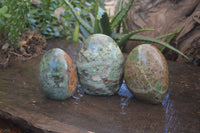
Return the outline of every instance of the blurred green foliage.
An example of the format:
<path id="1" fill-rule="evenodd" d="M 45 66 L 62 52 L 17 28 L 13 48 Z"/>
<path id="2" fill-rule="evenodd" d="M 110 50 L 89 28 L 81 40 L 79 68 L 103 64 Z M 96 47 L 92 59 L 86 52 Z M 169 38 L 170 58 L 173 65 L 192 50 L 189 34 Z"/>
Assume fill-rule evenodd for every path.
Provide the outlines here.
<path id="1" fill-rule="evenodd" d="M 19 40 L 20 38 L 21 33 L 25 31 L 26 30 L 34 30 L 38 28 L 42 34 L 46 36 L 47 39 L 53 38 L 57 37 L 62 38 L 69 40 L 71 40 L 74 38 L 77 40 L 76 36 L 74 37 L 72 33 L 79 35 L 81 40 L 82 36 L 79 32 L 75 31 L 75 29 L 79 30 L 79 27 L 75 28 L 77 24 L 75 19 L 73 15 L 69 9 L 65 5 L 63 0 L 41 0 L 41 2 L 37 4 L 31 3 L 31 0 L 1 0 L 0 3 L 0 28 L 1 32 L 0 36 L 8 39 L 11 46 L 16 47 L 20 46 Z M 94 0 L 71 0 L 71 3 L 76 7 L 77 13 L 78 11 L 80 12 L 80 16 L 86 19 L 87 19 L 91 16 L 87 12 L 92 12 L 94 5 Z M 61 14 L 60 15 L 58 20 L 54 15 L 55 10 L 61 7 L 65 8 L 65 11 Z"/>
<path id="2" fill-rule="evenodd" d="M 74 31 L 76 22 L 70 10 L 63 4 L 63 0 L 42 0 L 42 3 L 38 5 L 32 5 L 28 14 L 29 22 L 27 25 L 27 27 L 34 30 L 34 29 L 39 28 L 42 34 L 43 34 L 48 38 L 46 39 L 58 37 L 64 38 L 68 40 L 72 40 L 73 34 L 72 34 Z M 83 0 L 77 1 L 79 0 L 71 0 L 72 4 L 76 6 L 76 10 L 79 11 L 81 16 L 86 18 L 89 17 L 87 13 L 87 12 L 92 10 L 93 6 L 92 7 L 93 2 L 91 0 L 91 2 Z M 57 8 L 62 7 L 62 5 L 66 9 L 64 13 L 62 13 L 59 20 L 54 16 L 54 13 Z"/>
<path id="3" fill-rule="evenodd" d="M 11 16 L 8 12 L 8 7 L 4 5 L 4 6 L 1 7 L 0 5 L 1 9 L 0 7 L 0 29 L 1 33 L 0 31 L 0 36 L 4 36 L 5 34 L 5 28 L 6 22 L 5 22 L 7 18 L 10 18 Z"/>
<path id="4" fill-rule="evenodd" d="M 134 0 L 130 0 L 127 4 L 120 0 L 116 9 L 115 16 L 111 19 L 105 10 L 104 0 L 41 0 L 37 5 L 31 2 L 35 0 L 0 0 L 0 29 L 1 31 L 0 36 L 7 38 L 11 46 L 16 47 L 20 46 L 20 36 L 22 32 L 29 29 L 34 30 L 38 28 L 42 34 L 46 36 L 47 39 L 57 37 L 64 38 L 68 40 L 81 41 L 88 36 L 92 34 L 98 33 L 102 33 L 110 36 L 117 41 L 117 42 L 121 48 L 125 44 L 127 40 L 144 41 L 158 44 L 163 45 L 163 49 L 166 47 L 171 49 L 188 59 L 185 55 L 178 50 L 168 44 L 174 37 L 179 31 L 179 30 L 174 33 L 168 34 L 163 36 L 169 36 L 167 43 L 162 41 L 157 38 L 153 38 L 142 36 L 134 35 L 137 33 L 152 30 L 150 29 L 143 29 L 130 32 L 125 34 L 126 28 L 123 23 L 123 21 Z M 54 15 L 56 10 L 61 7 L 65 10 L 56 17 Z M 124 33 L 119 33 L 120 29 L 121 25 Z"/>
<path id="5" fill-rule="evenodd" d="M 2 35 L 8 38 L 8 40 L 11 46 L 16 47 L 18 47 L 19 43 L 20 36 L 22 31 L 24 30 L 26 21 L 27 21 L 27 13 L 29 8 L 30 2 L 30 0 L 15 0 L 17 1 L 9 0 L 2 0 L 0 3 L 1 13 L 0 17 L 1 25 L 1 29 L 4 33 L 0 35 Z"/>

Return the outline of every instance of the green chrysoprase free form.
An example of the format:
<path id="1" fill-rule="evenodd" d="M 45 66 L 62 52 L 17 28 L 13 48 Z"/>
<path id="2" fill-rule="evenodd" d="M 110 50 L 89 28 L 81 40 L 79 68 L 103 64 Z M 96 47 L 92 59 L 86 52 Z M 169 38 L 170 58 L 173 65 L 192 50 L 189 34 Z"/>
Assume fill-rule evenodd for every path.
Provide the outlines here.
<path id="1" fill-rule="evenodd" d="M 85 41 L 79 53 L 76 61 L 79 81 L 85 93 L 92 95 L 112 95 L 116 93 L 120 88 L 123 80 L 123 74 L 124 58 L 122 53 L 118 46 L 114 40 L 108 36 L 101 34 L 95 34 L 90 36 L 85 40 Z"/>
<path id="2" fill-rule="evenodd" d="M 74 65 L 71 59 L 68 55 L 68 54 L 63 51 L 63 50 L 58 48 L 54 48 L 46 52 L 42 58 L 41 63 L 40 61 L 39 75 L 39 79 L 41 87 L 43 90 L 43 91 L 48 98 L 58 100 L 63 100 L 69 97 L 75 92 L 76 88 L 77 79 L 76 70 Z"/>
<path id="3" fill-rule="evenodd" d="M 168 68 L 166 60 L 160 51 L 155 47 L 149 44 L 144 44 L 138 46 L 131 51 L 128 56 L 127 60 L 125 64 L 124 76 L 126 83 L 127 86 L 132 93 L 137 98 L 150 103 L 157 104 L 162 102 L 168 89 L 168 80 L 169 82 L 168 75 Z"/>

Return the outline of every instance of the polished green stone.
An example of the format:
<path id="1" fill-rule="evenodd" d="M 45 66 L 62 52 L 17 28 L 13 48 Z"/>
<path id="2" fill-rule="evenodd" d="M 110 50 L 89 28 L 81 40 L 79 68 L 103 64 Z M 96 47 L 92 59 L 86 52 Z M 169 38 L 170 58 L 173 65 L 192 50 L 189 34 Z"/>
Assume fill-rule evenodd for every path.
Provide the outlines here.
<path id="1" fill-rule="evenodd" d="M 125 64 L 124 76 L 127 86 L 131 92 L 132 92 L 135 97 L 144 101 L 152 103 L 157 104 L 162 102 L 168 89 L 168 84 L 169 80 L 168 75 L 168 68 L 167 63 L 165 58 L 159 50 L 155 47 L 151 45 L 147 44 L 143 44 L 138 46 L 132 50 L 128 56 L 127 60 Z"/>
<path id="2" fill-rule="evenodd" d="M 63 50 L 58 48 L 54 48 L 46 52 L 42 58 L 42 59 L 40 63 L 39 74 L 39 79 L 41 87 L 46 96 L 51 99 L 59 100 L 63 100 L 69 97 L 74 93 L 76 86 L 76 73 L 74 65 L 70 58 Z"/>
<path id="3" fill-rule="evenodd" d="M 93 95 L 112 95 L 116 93 L 119 89 L 121 86 L 123 78 L 123 72 L 124 58 L 121 51 L 116 43 L 113 39 L 108 36 L 101 34 L 94 34 L 86 39 L 79 53 L 76 61 L 79 81 L 85 93 Z"/>

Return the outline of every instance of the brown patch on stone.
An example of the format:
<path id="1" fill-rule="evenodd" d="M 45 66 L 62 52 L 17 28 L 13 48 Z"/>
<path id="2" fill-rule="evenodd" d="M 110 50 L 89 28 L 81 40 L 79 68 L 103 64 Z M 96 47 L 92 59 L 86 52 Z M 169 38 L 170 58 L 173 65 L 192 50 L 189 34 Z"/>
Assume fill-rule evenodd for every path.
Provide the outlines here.
<path id="1" fill-rule="evenodd" d="M 68 68 L 67 72 L 68 71 L 69 80 L 68 83 L 68 89 L 70 94 L 72 94 L 75 88 L 76 88 L 77 82 L 77 75 L 75 67 L 73 62 L 70 57 L 66 52 L 64 55 L 64 57 L 67 63 Z"/>
<path id="2" fill-rule="evenodd" d="M 97 90 L 92 88 L 94 87 L 87 85 L 89 86 L 83 89 L 87 90 L 89 93 L 90 94 L 94 95 L 99 94 L 95 91 Z M 87 93 L 87 92 L 86 91 L 86 93 Z"/>
<path id="3" fill-rule="evenodd" d="M 85 71 L 87 70 L 82 70 L 81 73 L 83 73 L 84 76 L 88 77 L 90 75 Z"/>
<path id="4" fill-rule="evenodd" d="M 101 36 L 101 38 L 108 38 L 105 36 Z"/>

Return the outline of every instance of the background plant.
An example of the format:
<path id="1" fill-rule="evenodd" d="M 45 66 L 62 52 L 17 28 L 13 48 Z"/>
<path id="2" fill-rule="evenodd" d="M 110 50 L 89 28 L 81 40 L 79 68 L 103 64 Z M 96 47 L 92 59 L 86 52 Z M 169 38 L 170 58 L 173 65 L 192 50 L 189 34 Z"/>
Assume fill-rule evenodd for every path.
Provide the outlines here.
<path id="1" fill-rule="evenodd" d="M 5 7 L 6 5 L 8 9 L 8 14 L 10 14 L 10 17 L 9 17 L 5 20 L 6 22 L 5 28 L 7 33 L 8 39 L 9 42 L 11 46 L 16 47 L 17 47 L 21 44 L 19 44 L 20 36 L 24 29 L 25 29 L 25 25 L 27 21 L 28 18 L 27 15 L 28 10 L 29 12 L 30 0 L 15 0 L 17 1 L 9 0 L 4 0 Z"/>
<path id="2" fill-rule="evenodd" d="M 5 29 L 6 21 L 5 23 L 6 19 L 7 19 L 11 17 L 10 13 L 9 15 L 8 12 L 8 7 L 4 5 L 3 7 L 1 3 L 0 5 L 0 29 L 1 33 L 0 31 L 0 37 L 5 37 Z"/>
<path id="3" fill-rule="evenodd" d="M 102 33 L 112 37 L 118 43 L 119 47 L 123 47 L 128 40 L 138 41 L 142 41 L 160 44 L 165 48 L 166 47 L 171 49 L 175 51 L 183 56 L 188 59 L 185 55 L 178 50 L 168 44 L 171 41 L 164 42 L 159 39 L 163 36 L 156 38 L 152 38 L 135 34 L 145 31 L 150 31 L 153 29 L 142 29 L 134 31 L 127 33 L 124 26 L 123 21 L 132 4 L 134 0 L 130 0 L 128 4 L 120 4 L 120 9 L 112 19 L 109 16 L 105 10 L 103 1 L 93 0 L 86 0 L 88 1 L 80 0 L 42 0 L 42 4 L 36 5 L 30 4 L 30 0 L 19 0 L 15 1 L 11 0 L 2 0 L 0 3 L 1 12 L 0 17 L 2 21 L 1 29 L 4 29 L 9 41 L 11 45 L 16 47 L 20 45 L 19 38 L 24 29 L 28 28 L 33 30 L 39 28 L 42 34 L 43 34 L 48 38 L 62 37 L 68 40 L 83 40 L 92 34 L 98 33 Z M 65 12 L 61 15 L 61 19 L 59 20 L 54 16 L 54 12 L 59 6 L 63 6 L 66 8 Z M 175 35 L 175 32 L 172 36 L 172 34 L 163 35 L 172 39 Z M 123 27 L 123 32 L 120 32 L 120 28 L 121 24 Z"/>
<path id="4" fill-rule="evenodd" d="M 54 13 L 56 9 L 62 6 L 66 6 L 63 4 L 63 0 L 41 0 L 41 4 L 32 4 L 30 0 L 15 0 L 17 1 L 9 0 L 1 0 L 0 3 L 0 25 L 1 33 L 5 34 L 4 35 L 4 38 L 8 38 L 9 42 L 11 46 L 16 47 L 20 46 L 20 41 L 19 43 L 21 33 L 26 30 L 32 30 L 39 29 L 42 34 L 46 36 L 47 39 L 59 37 L 60 38 L 64 38 L 68 40 L 72 40 L 73 39 L 78 40 L 75 38 L 73 38 L 73 32 L 75 35 L 80 33 L 75 30 L 80 28 L 75 28 L 77 24 L 76 21 L 68 7 L 65 7 L 66 9 L 64 13 L 61 16 L 59 20 L 54 16 Z M 72 4 L 76 7 L 76 11 L 79 11 L 81 16 L 86 19 L 87 19 L 91 16 L 90 15 L 86 13 L 89 12 L 93 9 L 94 5 L 93 0 L 86 0 L 88 1 L 83 0 L 77 1 L 79 0 L 71 0 Z M 80 37 L 81 39 L 81 35 L 79 35 Z"/>
<path id="5" fill-rule="evenodd" d="M 64 34 L 61 34 L 63 28 L 61 22 L 57 20 L 57 19 L 54 15 L 54 11 L 59 7 L 61 6 L 61 1 L 59 0 L 41 0 L 41 3 L 36 5 L 31 5 L 30 10 L 28 13 L 28 20 L 27 27 L 32 30 L 34 30 L 38 28 L 40 29 L 40 32 L 48 38 L 59 37 L 63 37 Z"/>
<path id="6" fill-rule="evenodd" d="M 39 28 L 42 34 L 46 36 L 47 39 L 58 37 L 60 38 L 64 38 L 68 40 L 72 40 L 73 38 L 73 34 L 75 29 L 76 23 L 76 21 L 68 7 L 67 7 L 63 4 L 63 0 L 42 0 L 41 4 L 36 5 L 32 5 L 28 14 L 29 20 L 28 26 L 30 29 L 34 29 Z M 75 7 L 76 5 L 76 11 L 79 11 L 81 16 L 85 18 L 89 17 L 89 16 L 86 12 L 92 11 L 93 5 L 92 1 L 87 1 L 83 0 L 77 1 L 79 0 L 71 0 L 72 3 Z M 59 21 L 54 15 L 54 13 L 57 8 L 62 7 L 60 6 L 64 6 L 66 9 L 64 13 L 62 14 L 61 15 Z"/>
<path id="7" fill-rule="evenodd" d="M 66 4 L 69 8 L 73 14 L 79 24 L 83 27 L 82 30 L 81 29 L 83 35 L 87 38 L 87 36 L 93 34 L 97 33 L 101 33 L 109 36 L 113 38 L 118 43 L 119 47 L 122 47 L 128 40 L 137 41 L 143 41 L 147 42 L 156 43 L 168 48 L 178 53 L 183 56 L 187 59 L 189 60 L 190 59 L 177 49 L 171 46 L 167 43 L 155 38 L 154 38 L 138 35 L 135 34 L 145 31 L 150 31 L 153 29 L 142 29 L 130 32 L 125 34 L 119 33 L 114 33 L 114 32 L 116 28 L 122 21 L 131 7 L 134 1 L 135 0 L 130 0 L 128 4 L 121 9 L 111 20 L 105 10 L 99 6 L 99 4 L 97 0 L 95 0 L 95 9 L 94 14 L 90 13 L 91 18 L 90 21 L 91 23 L 87 20 L 78 15 L 74 7 L 70 2 L 69 0 L 64 0 Z"/>
<path id="8" fill-rule="evenodd" d="M 162 35 L 155 38 L 158 39 L 166 38 L 166 42 L 170 44 L 173 39 L 182 31 L 184 27 L 182 26 L 180 27 L 175 31 L 174 32 L 163 35 Z M 166 47 L 164 46 L 162 47 L 161 47 L 160 51 L 163 52 L 164 51 Z"/>

